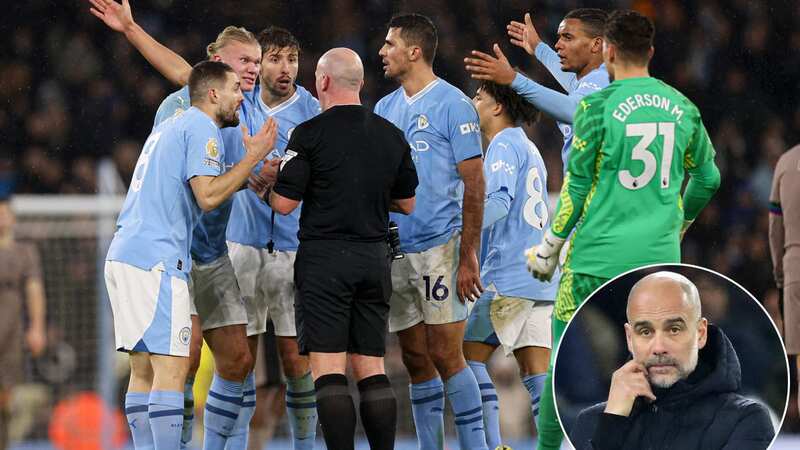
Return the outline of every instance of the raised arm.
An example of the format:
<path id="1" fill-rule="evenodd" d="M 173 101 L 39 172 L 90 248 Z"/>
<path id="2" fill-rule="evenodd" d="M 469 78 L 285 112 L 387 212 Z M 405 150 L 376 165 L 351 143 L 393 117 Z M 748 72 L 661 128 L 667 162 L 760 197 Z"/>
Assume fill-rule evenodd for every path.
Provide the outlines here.
<path id="1" fill-rule="evenodd" d="M 580 99 L 578 95 L 566 95 L 543 86 L 515 71 L 497 44 L 493 44 L 494 56 L 478 51 L 472 51 L 472 56 L 464 59 L 466 71 L 470 72 L 472 78 L 482 80 L 489 80 L 502 85 L 508 85 L 532 104 L 558 121 L 572 124 L 573 114 Z"/>
<path id="2" fill-rule="evenodd" d="M 578 86 L 577 77 L 574 73 L 561 71 L 560 60 L 555 51 L 541 40 L 533 24 L 530 14 L 526 13 L 524 17 L 524 23 L 513 21 L 507 26 L 507 31 L 512 44 L 524 49 L 529 55 L 534 56 L 541 62 L 567 92 L 571 92 Z"/>
<path id="3" fill-rule="evenodd" d="M 92 5 L 90 12 L 113 30 L 124 34 L 126 38 L 153 67 L 166 78 L 176 84 L 182 86 L 187 84 L 189 75 L 191 71 L 191 65 L 182 57 L 157 41 L 151 36 L 134 21 L 128 0 L 122 0 L 121 4 L 113 0 L 88 0 Z"/>

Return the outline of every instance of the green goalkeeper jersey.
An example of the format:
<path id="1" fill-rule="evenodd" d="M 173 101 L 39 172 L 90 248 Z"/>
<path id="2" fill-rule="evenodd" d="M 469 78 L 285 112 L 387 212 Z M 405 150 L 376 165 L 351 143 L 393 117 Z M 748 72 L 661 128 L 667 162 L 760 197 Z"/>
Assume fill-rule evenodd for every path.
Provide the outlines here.
<path id="1" fill-rule="evenodd" d="M 715 152 L 696 106 L 677 90 L 654 77 L 617 80 L 604 89 L 584 98 L 578 107 L 574 119 L 574 132 L 566 175 L 552 227 L 553 233 L 565 239 L 576 226 L 566 267 L 574 272 L 607 278 L 646 264 L 680 262 L 680 231 L 684 220 L 693 220 L 719 187 L 719 172 L 714 163 Z M 692 176 L 682 197 L 681 192 L 685 170 Z"/>

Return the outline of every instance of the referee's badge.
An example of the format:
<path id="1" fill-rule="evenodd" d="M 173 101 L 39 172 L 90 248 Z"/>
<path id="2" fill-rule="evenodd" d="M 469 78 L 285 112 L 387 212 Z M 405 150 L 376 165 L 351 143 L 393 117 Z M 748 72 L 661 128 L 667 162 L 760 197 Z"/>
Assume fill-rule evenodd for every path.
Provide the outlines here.
<path id="1" fill-rule="evenodd" d="M 429 126 L 429 122 L 427 117 L 423 114 L 418 115 L 417 126 L 420 131 L 421 130 L 426 128 Z"/>
<path id="2" fill-rule="evenodd" d="M 279 167 L 279 170 L 282 170 L 287 162 L 288 162 L 293 158 L 298 155 L 296 151 L 290 150 L 286 150 L 285 156 L 283 158 Z"/>
<path id="3" fill-rule="evenodd" d="M 212 158 L 216 158 L 219 156 L 218 145 L 216 139 L 210 137 L 206 145 L 206 152 L 208 156 Z"/>

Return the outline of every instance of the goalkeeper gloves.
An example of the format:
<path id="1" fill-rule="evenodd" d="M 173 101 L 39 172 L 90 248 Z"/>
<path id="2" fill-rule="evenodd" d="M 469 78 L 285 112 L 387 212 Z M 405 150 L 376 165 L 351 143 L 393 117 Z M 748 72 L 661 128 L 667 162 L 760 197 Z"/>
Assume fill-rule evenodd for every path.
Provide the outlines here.
<path id="1" fill-rule="evenodd" d="M 560 238 L 554 235 L 550 229 L 548 228 L 540 244 L 532 247 L 525 252 L 527 259 L 527 268 L 533 277 L 541 281 L 550 281 L 558 264 L 560 251 L 565 242 L 565 238 Z"/>
<path id="2" fill-rule="evenodd" d="M 684 220 L 680 231 L 680 241 L 682 241 L 686 232 L 690 226 L 691 226 L 694 221 L 695 220 Z"/>

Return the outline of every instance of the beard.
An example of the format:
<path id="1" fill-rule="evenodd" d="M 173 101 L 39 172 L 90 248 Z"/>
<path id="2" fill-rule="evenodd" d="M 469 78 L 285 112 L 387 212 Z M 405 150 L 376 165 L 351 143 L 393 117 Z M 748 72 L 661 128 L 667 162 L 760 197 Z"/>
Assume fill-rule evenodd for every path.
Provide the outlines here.
<path id="1" fill-rule="evenodd" d="M 687 378 L 696 368 L 698 361 L 698 349 L 693 349 L 689 360 L 684 366 L 673 357 L 662 355 L 652 357 L 645 361 L 644 366 L 648 371 L 646 376 L 649 383 L 653 386 L 664 389 L 669 388 L 679 381 Z M 650 374 L 649 369 L 653 366 L 671 366 L 675 369 L 677 373 L 673 375 L 655 374 Z"/>
<path id="2" fill-rule="evenodd" d="M 217 116 L 219 123 L 221 123 L 221 128 L 238 126 L 240 122 L 238 113 L 236 108 L 231 111 L 220 111 Z"/>

